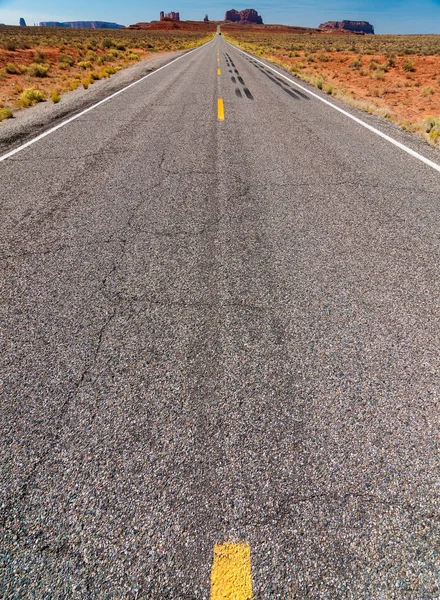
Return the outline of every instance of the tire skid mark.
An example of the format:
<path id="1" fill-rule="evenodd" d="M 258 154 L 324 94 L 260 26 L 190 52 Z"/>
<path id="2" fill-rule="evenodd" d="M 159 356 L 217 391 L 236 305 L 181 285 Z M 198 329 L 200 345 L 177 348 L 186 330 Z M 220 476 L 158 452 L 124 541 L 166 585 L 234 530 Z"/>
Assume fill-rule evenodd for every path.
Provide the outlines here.
<path id="1" fill-rule="evenodd" d="M 267 71 L 264 67 L 252 60 L 248 61 L 255 66 L 259 71 L 268 77 L 271 81 L 277 85 L 293 98 L 297 100 L 302 99 L 309 100 L 308 96 L 301 91 L 292 89 L 285 81 L 280 78 L 276 76 L 271 72 Z"/>
<path id="2" fill-rule="evenodd" d="M 249 89 L 246 85 L 244 79 L 240 76 L 239 71 L 235 68 L 235 64 L 226 52 L 224 55 L 228 67 L 234 67 L 233 72 L 230 68 L 228 73 L 234 73 L 237 77 L 233 75 L 231 76 L 231 80 L 233 84 L 237 84 L 237 78 L 239 83 L 243 86 L 243 91 L 246 97 L 250 100 L 254 100 L 254 97 Z M 235 91 L 236 96 L 241 99 L 243 98 L 243 94 L 241 89 L 237 87 Z"/>

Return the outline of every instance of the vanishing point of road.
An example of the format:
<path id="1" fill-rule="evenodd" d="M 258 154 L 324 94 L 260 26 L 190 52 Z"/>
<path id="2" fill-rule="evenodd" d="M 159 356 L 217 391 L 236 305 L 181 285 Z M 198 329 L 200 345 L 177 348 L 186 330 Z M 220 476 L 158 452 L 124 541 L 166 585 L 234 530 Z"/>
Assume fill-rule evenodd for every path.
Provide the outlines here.
<path id="1" fill-rule="evenodd" d="M 0 242 L 1 264 L 0 302 L 1 596 L 6 599 L 281 600 L 308 599 L 432 600 L 440 598 L 439 321 L 440 174 L 438 153 L 392 125 L 347 108 L 302 85 L 216 36 L 213 41 L 186 55 L 26 147 L 0 161 Z"/>

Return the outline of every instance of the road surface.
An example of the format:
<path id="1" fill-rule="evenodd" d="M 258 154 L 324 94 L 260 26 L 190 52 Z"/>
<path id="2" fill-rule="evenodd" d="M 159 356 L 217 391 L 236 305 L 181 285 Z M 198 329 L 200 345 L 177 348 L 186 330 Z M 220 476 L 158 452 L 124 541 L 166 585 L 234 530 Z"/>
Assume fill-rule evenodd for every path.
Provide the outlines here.
<path id="1" fill-rule="evenodd" d="M 0 163 L 1 341 L 0 411 L 2 598 L 65 599 L 328 599 L 440 599 L 439 540 L 439 288 L 440 172 L 325 104 L 218 37 Z M 439 154 L 393 126 L 353 113 L 440 164 Z"/>

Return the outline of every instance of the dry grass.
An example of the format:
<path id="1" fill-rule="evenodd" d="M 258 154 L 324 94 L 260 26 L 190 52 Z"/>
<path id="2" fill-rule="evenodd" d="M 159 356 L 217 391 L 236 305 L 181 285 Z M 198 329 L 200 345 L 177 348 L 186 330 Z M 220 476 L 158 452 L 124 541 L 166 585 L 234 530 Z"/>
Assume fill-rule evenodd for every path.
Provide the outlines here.
<path id="1" fill-rule="evenodd" d="M 0 32 L 0 109 L 7 112 L 1 113 L 0 120 L 5 119 L 10 110 L 29 106 L 36 102 L 30 102 L 23 97 L 23 90 L 33 89 L 41 94 L 43 99 L 51 98 L 53 102 L 60 102 L 62 94 L 77 88 L 81 84 L 86 88 L 96 80 L 110 77 L 118 71 L 154 53 L 191 49 L 204 43 L 214 35 L 205 32 L 171 31 L 100 30 L 29 27 L 1 27 Z"/>
<path id="2" fill-rule="evenodd" d="M 227 34 L 226 38 L 243 49 L 276 63 L 313 85 L 357 108 L 395 122 L 405 129 L 417 133 L 433 146 L 440 147 L 440 36 L 432 35 L 402 36 L 368 36 L 324 34 L 305 35 L 235 32 Z"/>

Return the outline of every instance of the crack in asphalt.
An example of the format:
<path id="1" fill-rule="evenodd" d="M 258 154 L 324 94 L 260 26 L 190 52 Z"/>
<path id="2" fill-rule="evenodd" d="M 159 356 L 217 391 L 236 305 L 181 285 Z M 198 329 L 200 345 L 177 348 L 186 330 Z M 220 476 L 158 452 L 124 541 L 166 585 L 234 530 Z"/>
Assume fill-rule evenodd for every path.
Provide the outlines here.
<path id="1" fill-rule="evenodd" d="M 32 158 L 19 158 L 15 155 L 9 159 L 10 162 L 21 163 L 29 163 L 36 162 L 39 164 L 46 161 L 69 161 L 90 158 L 102 158 L 102 156 L 119 156 L 125 154 L 130 154 L 133 152 L 126 148 L 121 149 L 115 149 L 109 150 L 103 149 L 93 152 L 76 154 L 73 156 L 68 156 L 65 154 L 61 155 L 41 156 L 40 155 L 33 160 Z"/>

